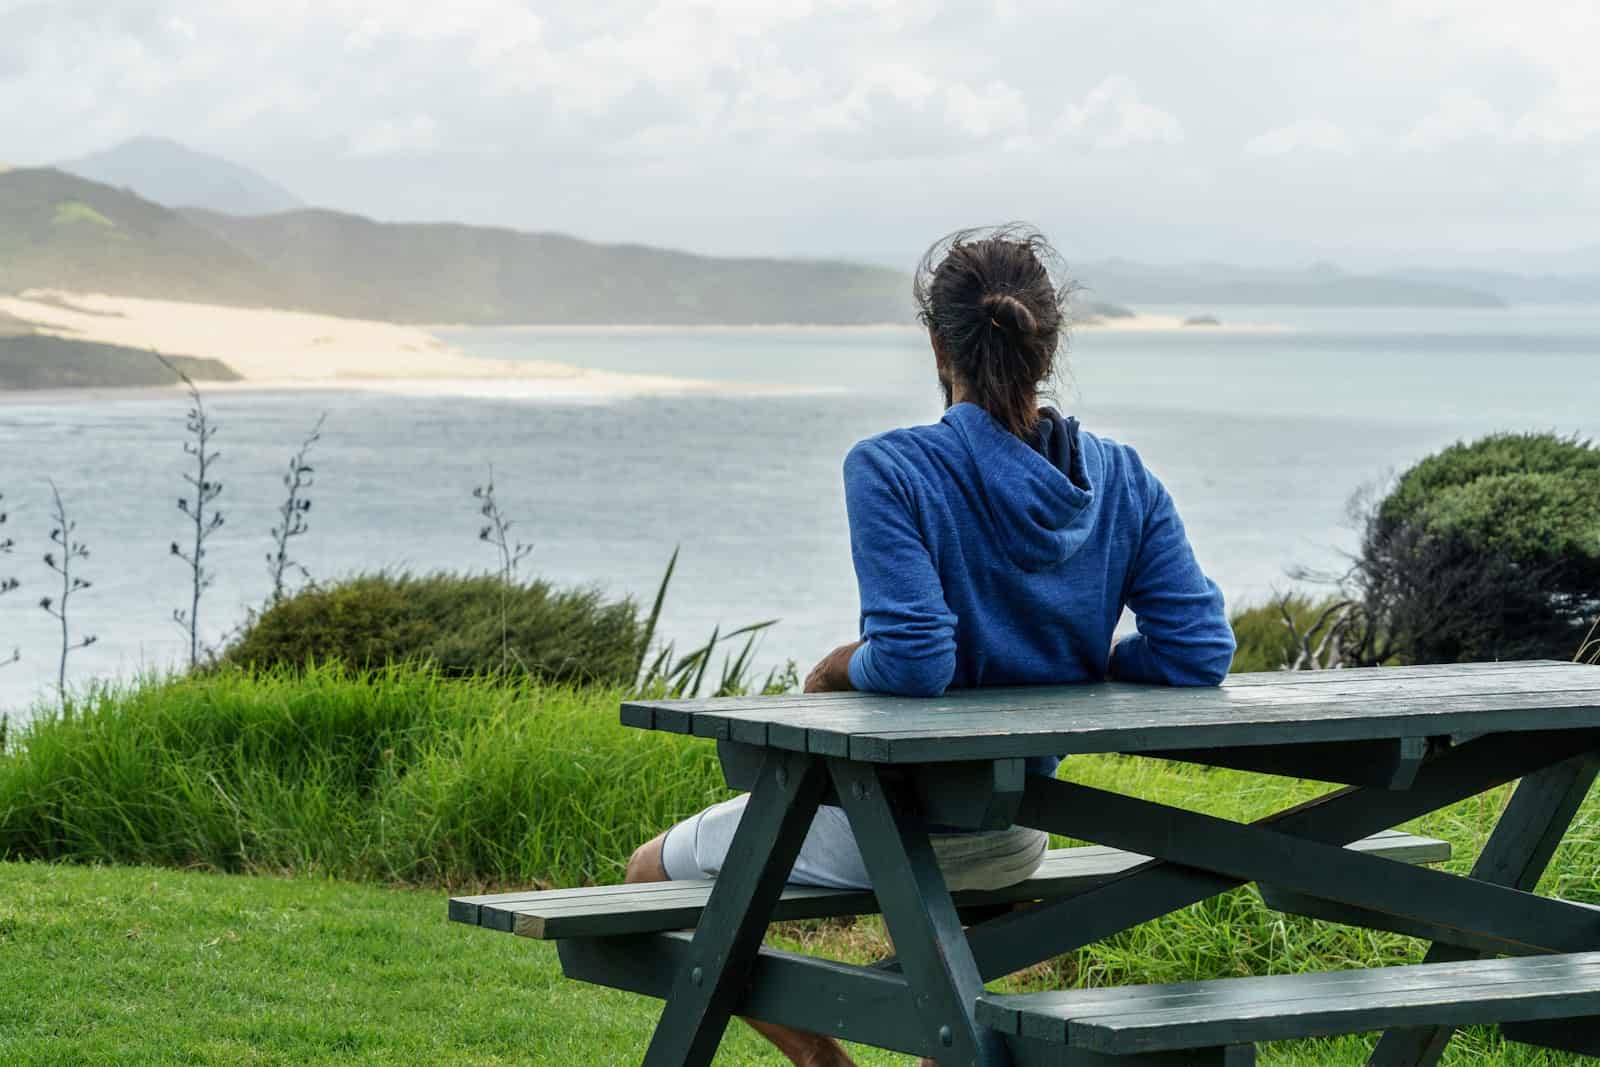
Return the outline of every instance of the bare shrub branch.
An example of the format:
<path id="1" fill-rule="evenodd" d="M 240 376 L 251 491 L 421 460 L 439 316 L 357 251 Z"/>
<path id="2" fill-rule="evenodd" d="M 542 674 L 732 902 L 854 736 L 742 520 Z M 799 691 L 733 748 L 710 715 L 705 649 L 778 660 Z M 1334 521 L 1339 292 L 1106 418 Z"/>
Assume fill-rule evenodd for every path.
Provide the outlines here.
<path id="1" fill-rule="evenodd" d="M 311 449 L 320 441 L 326 416 L 324 412 L 290 461 L 281 481 L 287 493 L 278 510 L 278 523 L 272 527 L 273 549 L 266 557 L 271 581 L 269 605 L 278 605 L 288 592 L 289 575 L 297 574 L 303 582 L 311 582 L 311 576 L 307 568 L 290 556 L 290 540 L 308 532 L 307 514 L 313 505 L 309 493 L 314 484 L 314 469 L 309 461 Z"/>
<path id="2" fill-rule="evenodd" d="M 70 518 L 58 486 L 51 479 L 50 484 L 53 501 L 52 513 L 54 525 L 50 532 L 50 540 L 56 547 L 43 555 L 44 563 L 61 578 L 61 591 L 58 598 L 46 596 L 39 601 L 39 606 L 59 622 L 61 633 L 61 649 L 58 670 L 57 690 L 64 702 L 66 693 L 65 684 L 67 662 L 71 652 L 90 646 L 99 639 L 91 633 L 74 640 L 70 630 L 69 607 L 73 596 L 92 587 L 92 583 L 73 572 L 74 563 L 89 558 L 88 547 L 75 537 L 76 523 Z"/>

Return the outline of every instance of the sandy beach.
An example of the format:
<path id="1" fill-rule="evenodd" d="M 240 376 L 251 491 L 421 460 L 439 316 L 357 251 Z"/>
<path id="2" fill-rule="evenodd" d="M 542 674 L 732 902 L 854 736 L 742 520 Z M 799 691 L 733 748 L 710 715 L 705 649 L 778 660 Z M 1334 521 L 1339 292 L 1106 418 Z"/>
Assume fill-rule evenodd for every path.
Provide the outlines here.
<path id="1" fill-rule="evenodd" d="M 221 360 L 244 380 L 236 383 L 209 383 L 207 388 L 370 388 L 407 391 L 490 389 L 497 383 L 525 395 L 582 397 L 699 391 L 719 388 L 716 384 L 674 377 L 594 371 L 554 362 L 480 359 L 466 354 L 419 327 L 282 310 L 245 308 L 31 289 L 18 297 L 0 296 L 0 322 L 9 316 L 51 336 Z"/>

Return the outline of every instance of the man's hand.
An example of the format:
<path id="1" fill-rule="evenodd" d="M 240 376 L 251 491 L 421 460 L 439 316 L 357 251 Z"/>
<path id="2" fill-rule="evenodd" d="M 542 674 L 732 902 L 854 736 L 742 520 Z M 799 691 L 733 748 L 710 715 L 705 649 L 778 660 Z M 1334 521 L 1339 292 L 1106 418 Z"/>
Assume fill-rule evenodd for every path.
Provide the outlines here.
<path id="1" fill-rule="evenodd" d="M 816 664 L 806 679 L 802 692 L 809 693 L 849 691 L 853 689 L 848 672 L 848 665 L 852 656 L 863 642 L 857 641 L 837 648 Z"/>

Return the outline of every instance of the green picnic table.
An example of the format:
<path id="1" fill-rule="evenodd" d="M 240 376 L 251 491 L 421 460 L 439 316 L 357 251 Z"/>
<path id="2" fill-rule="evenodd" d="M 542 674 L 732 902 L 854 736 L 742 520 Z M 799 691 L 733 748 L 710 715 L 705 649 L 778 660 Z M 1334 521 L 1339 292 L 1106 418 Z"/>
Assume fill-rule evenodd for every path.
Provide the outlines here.
<path id="1" fill-rule="evenodd" d="M 1600 1056 L 1600 908 L 1532 893 L 1600 767 L 1600 666 L 1535 662 L 1232 676 L 1221 689 L 1167 689 L 1118 684 L 955 691 L 930 701 L 852 693 L 625 703 L 622 723 L 716 741 L 729 785 L 753 794 L 719 879 L 453 898 L 452 920 L 557 942 L 567 976 L 666 999 L 643 1060 L 647 1067 L 709 1064 L 734 1013 L 936 1059 L 944 1067 L 1161 1067 L 1253 1064 L 1256 1042 L 1383 1030 L 1370 1064 L 1410 1067 L 1437 1062 L 1456 1025 L 1497 1022 L 1508 1040 Z M 1426 962 L 1414 966 L 1013 995 L 986 992 L 989 982 L 1250 882 L 1275 910 L 1429 939 Z M 1071 782 L 1072 755 L 1125 753 L 1337 783 L 1346 787 L 1246 825 Z M 949 893 L 930 844 L 928 825 L 977 830 L 1021 824 L 1094 844 L 1051 852 L 1036 877 L 1004 891 Z M 761 947 L 768 923 L 780 919 L 881 912 L 898 955 L 863 967 Z M 873 893 L 786 886 L 786 878 L 818 804 L 843 806 L 862 848 Z M 1445 844 L 1396 831 L 1399 824 L 1521 778 L 1468 877 L 1426 867 L 1448 856 Z M 1027 756 L 1066 755 L 1057 780 L 1024 774 Z"/>

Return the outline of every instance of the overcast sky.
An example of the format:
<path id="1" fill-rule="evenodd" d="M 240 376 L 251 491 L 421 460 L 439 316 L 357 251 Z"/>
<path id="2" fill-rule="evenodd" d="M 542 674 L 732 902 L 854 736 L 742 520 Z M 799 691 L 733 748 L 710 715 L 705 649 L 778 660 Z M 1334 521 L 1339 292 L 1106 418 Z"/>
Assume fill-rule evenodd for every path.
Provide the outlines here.
<path id="1" fill-rule="evenodd" d="M 449 0 L 0 0 L 0 161 L 31 165 L 80 155 L 136 134 L 164 135 L 251 166 L 313 203 L 394 219 L 455 219 L 723 252 L 904 258 L 953 225 L 1018 217 L 1039 222 L 1072 260 L 1106 257 L 1300 264 L 1327 257 L 1358 268 L 1417 261 L 1560 265 L 1559 251 L 1600 243 L 1600 4 L 1592 0 L 1507 0 L 1070 2 L 836 3 L 825 0 L 660 2 Z"/>

